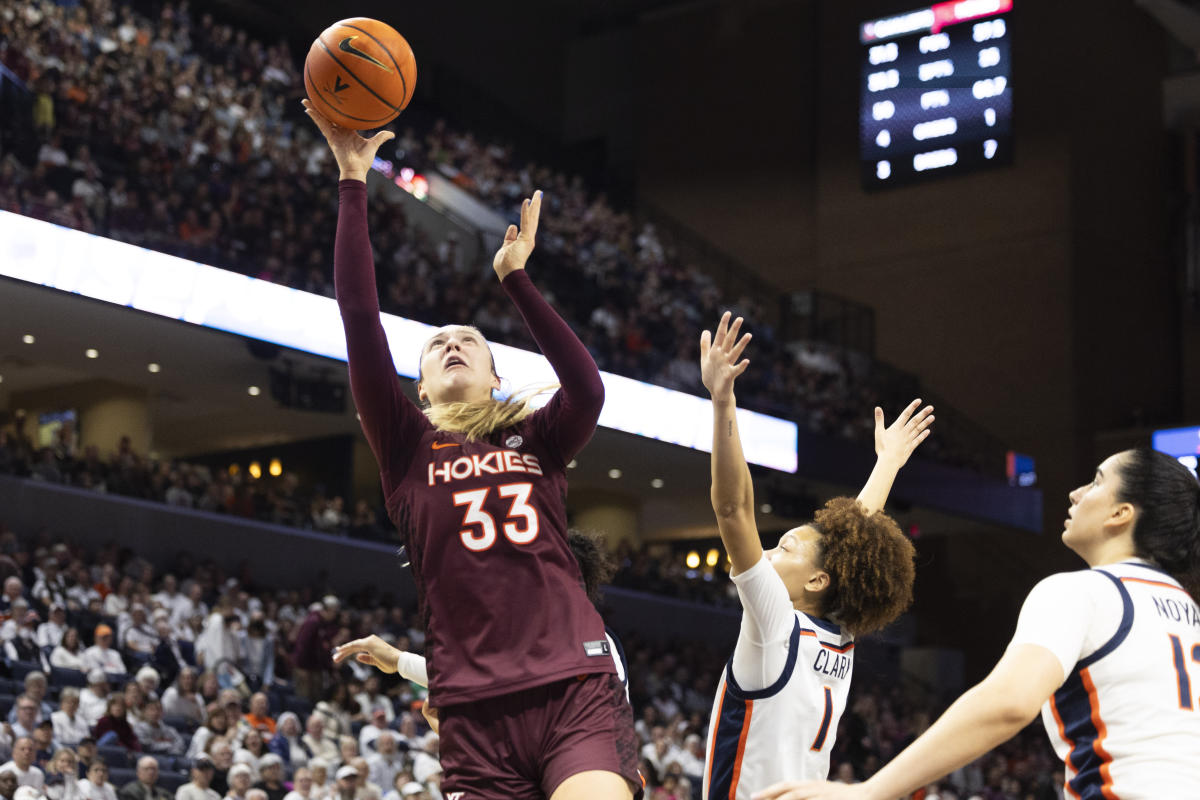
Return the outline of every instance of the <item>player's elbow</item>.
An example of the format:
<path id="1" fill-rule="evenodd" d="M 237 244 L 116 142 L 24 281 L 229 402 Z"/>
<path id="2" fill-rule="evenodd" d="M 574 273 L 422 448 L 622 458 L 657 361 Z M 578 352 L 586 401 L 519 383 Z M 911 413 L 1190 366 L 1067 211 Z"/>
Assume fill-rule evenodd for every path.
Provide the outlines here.
<path id="1" fill-rule="evenodd" d="M 744 498 L 738 498 L 734 499 L 721 495 L 714 491 L 711 496 L 712 505 L 714 512 L 719 519 L 726 519 L 742 517 L 746 515 L 751 504 L 747 503 Z"/>

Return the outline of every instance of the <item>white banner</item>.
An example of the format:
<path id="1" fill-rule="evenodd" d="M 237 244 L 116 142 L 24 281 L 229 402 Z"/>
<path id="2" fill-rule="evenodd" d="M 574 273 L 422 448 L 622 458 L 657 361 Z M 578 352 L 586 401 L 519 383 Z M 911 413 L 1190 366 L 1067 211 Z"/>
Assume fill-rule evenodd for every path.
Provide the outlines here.
<path id="1" fill-rule="evenodd" d="M 0 212 L 0 275 L 342 361 L 347 359 L 346 342 L 335 300 L 8 212 Z M 607 398 L 599 423 L 605 427 L 711 453 L 712 435 L 710 400 L 613 374 L 602 373 Z M 752 411 L 739 410 L 738 417 L 745 455 L 751 463 L 788 472 L 797 470 L 797 424 Z M 399 375 L 416 378 L 419 350 L 434 330 L 430 325 L 384 313 L 381 317 Z M 542 355 L 499 344 L 492 344 L 498 371 L 515 389 L 556 382 L 552 368 Z"/>

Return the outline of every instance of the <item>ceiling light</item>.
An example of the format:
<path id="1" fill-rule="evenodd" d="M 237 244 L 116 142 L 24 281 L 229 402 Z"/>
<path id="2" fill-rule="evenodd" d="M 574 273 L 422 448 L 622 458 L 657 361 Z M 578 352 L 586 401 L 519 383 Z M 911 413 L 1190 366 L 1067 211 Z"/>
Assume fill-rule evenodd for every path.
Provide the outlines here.
<path id="1" fill-rule="evenodd" d="M 23 342 L 27 344 L 34 344 L 36 340 L 32 334 L 25 334 L 22 338 Z"/>
<path id="2" fill-rule="evenodd" d="M 161 367 L 158 363 L 152 362 L 148 364 L 147 368 L 149 372 L 157 374 L 161 371 Z"/>
<path id="3" fill-rule="evenodd" d="M 685 562 L 686 566 L 690 569 L 695 569 L 699 567 L 700 563 L 700 556 L 697 551 L 693 550 L 686 555 Z"/>
<path id="4" fill-rule="evenodd" d="M 248 387 L 248 395 L 258 397 L 261 393 L 261 389 L 257 386 L 253 385 Z"/>
<path id="5" fill-rule="evenodd" d="M 575 469 L 577 466 L 577 462 L 574 458 L 568 463 L 567 468 L 570 469 Z"/>
<path id="6" fill-rule="evenodd" d="M 761 513 L 766 514 L 771 514 L 773 510 L 772 504 L 765 503 L 760 506 Z"/>
<path id="7" fill-rule="evenodd" d="M 659 489 L 663 487 L 664 483 L 663 479 L 659 478 L 655 478 L 650 481 L 652 488 Z"/>
<path id="8" fill-rule="evenodd" d="M 705 562 L 709 567 L 714 567 L 718 564 L 719 558 L 719 552 L 715 547 L 707 551 Z"/>
<path id="9" fill-rule="evenodd" d="M 283 471 L 280 459 L 274 458 L 269 463 L 268 471 L 271 476 L 278 477 L 282 475 Z"/>
<path id="10" fill-rule="evenodd" d="M 622 475 L 621 469 L 613 468 L 608 471 L 608 476 L 613 479 L 619 479 Z"/>
<path id="11" fill-rule="evenodd" d="M 0 383 L 4 382 L 3 381 L 3 377 L 4 376 L 0 375 Z"/>
<path id="12" fill-rule="evenodd" d="M 94 359 L 98 358 L 99 354 L 98 350 L 94 348 L 88 348 L 85 352 L 85 356 L 90 359 Z"/>

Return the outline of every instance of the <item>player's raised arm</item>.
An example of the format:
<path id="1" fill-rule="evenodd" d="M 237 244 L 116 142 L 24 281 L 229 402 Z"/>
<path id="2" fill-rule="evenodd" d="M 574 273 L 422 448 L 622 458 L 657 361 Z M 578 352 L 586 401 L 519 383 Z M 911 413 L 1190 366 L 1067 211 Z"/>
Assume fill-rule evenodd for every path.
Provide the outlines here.
<path id="1" fill-rule="evenodd" d="M 503 288 L 517 308 L 534 340 L 551 365 L 560 381 L 561 388 L 547 406 L 538 413 L 549 422 L 549 435 L 555 439 L 564 464 L 572 459 L 592 437 L 604 400 L 604 387 L 594 360 L 572 330 L 551 307 L 533 285 L 525 271 L 525 265 L 535 246 L 543 192 L 538 191 L 522 204 L 520 227 L 510 224 L 501 246 L 494 257 L 493 266 Z"/>
<path id="2" fill-rule="evenodd" d="M 743 454 L 736 418 L 736 401 L 733 389 L 735 380 L 749 366 L 749 360 L 740 358 L 752 337 L 749 333 L 737 338 L 743 321 L 740 316 L 730 324 L 731 313 L 726 312 L 721 319 L 715 333 L 705 330 L 700 339 L 702 380 L 711 395 L 713 412 L 713 446 L 711 460 L 712 481 L 711 498 L 721 537 L 731 561 L 734 574 L 738 574 L 754 566 L 761 558 L 763 553 L 755 521 L 753 488 L 749 469 Z"/>
<path id="3" fill-rule="evenodd" d="M 874 411 L 875 425 L 874 441 L 877 460 L 870 476 L 857 498 L 869 515 L 883 509 L 896 476 L 913 452 L 930 435 L 930 426 L 935 419 L 932 406 L 928 406 L 916 412 L 921 402 L 919 398 L 912 401 L 890 426 L 884 427 L 884 411 L 877 406 Z"/>
<path id="4" fill-rule="evenodd" d="M 351 389 L 364 432 L 375 454 L 385 481 L 392 465 L 392 448 L 418 437 L 425 419 L 403 393 L 382 325 L 367 220 L 366 178 L 378 148 L 395 135 L 385 130 L 367 140 L 356 132 L 336 125 L 319 113 L 308 100 L 303 100 L 305 110 L 329 143 L 339 167 L 339 212 L 334 251 L 334 277 L 336 296 L 346 335 Z M 391 486 L 384 484 L 385 492 L 390 492 Z"/>

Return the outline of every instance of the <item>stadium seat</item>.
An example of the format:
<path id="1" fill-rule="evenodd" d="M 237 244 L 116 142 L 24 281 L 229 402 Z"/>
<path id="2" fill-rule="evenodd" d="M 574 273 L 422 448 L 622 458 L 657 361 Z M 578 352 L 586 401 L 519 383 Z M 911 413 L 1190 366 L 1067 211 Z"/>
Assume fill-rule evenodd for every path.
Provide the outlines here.
<path id="1" fill-rule="evenodd" d="M 360 732 L 367 723 L 362 720 L 356 720 L 351 722 L 351 734 L 357 739 L 358 739 Z"/>
<path id="2" fill-rule="evenodd" d="M 62 687 L 68 686 L 80 688 L 86 687 L 87 683 L 87 678 L 85 673 L 78 670 L 56 667 L 52 667 L 50 677 L 50 683 L 55 686 Z"/>
<path id="3" fill-rule="evenodd" d="M 163 722 L 183 734 L 192 734 L 199 726 L 195 721 L 188 717 L 171 715 L 163 717 Z"/>
<path id="4" fill-rule="evenodd" d="M 133 777 L 118 784 L 114 773 L 119 768 L 130 768 L 133 763 L 130 751 L 120 746 L 112 745 L 108 746 L 97 746 L 97 755 L 103 759 L 110 768 L 110 782 L 117 786 L 122 785 Z"/>
<path id="5" fill-rule="evenodd" d="M 14 695 L 22 693 L 24 689 L 23 682 L 9 679 L 0 679 L 0 694 L 10 694 Z"/>
<path id="6" fill-rule="evenodd" d="M 42 668 L 41 664 L 34 662 L 29 662 L 15 661 L 10 663 L 11 670 L 14 678 L 19 681 L 23 681 L 24 677 L 31 672 L 36 671 L 40 671 Z"/>
<path id="7" fill-rule="evenodd" d="M 300 696 L 293 696 L 286 699 L 284 709 L 292 712 L 304 719 L 311 713 L 312 705 L 308 700 Z"/>
<path id="8" fill-rule="evenodd" d="M 178 641 L 180 652 L 186 662 L 192 666 L 196 666 L 194 643 L 189 641 Z"/>
<path id="9" fill-rule="evenodd" d="M 170 792 L 173 796 L 177 789 L 190 781 L 190 775 L 173 772 L 168 773 L 160 773 L 158 785 Z"/>
<path id="10" fill-rule="evenodd" d="M 109 774 L 109 781 L 113 786 L 118 788 L 123 786 L 128 783 L 137 779 L 136 769 L 132 769 L 125 767 L 113 767 L 110 761 Z"/>
<path id="11" fill-rule="evenodd" d="M 8 714 L 15 702 L 16 698 L 14 694 L 0 694 L 0 719 L 7 719 Z"/>
<path id="12" fill-rule="evenodd" d="M 130 681 L 132 676 L 127 673 L 108 673 L 107 678 L 111 689 L 121 689 L 126 683 Z"/>

